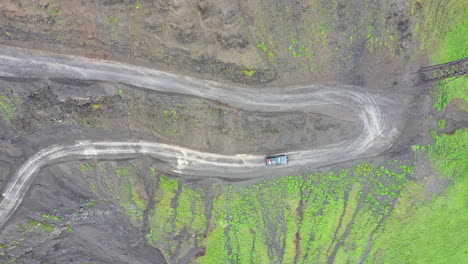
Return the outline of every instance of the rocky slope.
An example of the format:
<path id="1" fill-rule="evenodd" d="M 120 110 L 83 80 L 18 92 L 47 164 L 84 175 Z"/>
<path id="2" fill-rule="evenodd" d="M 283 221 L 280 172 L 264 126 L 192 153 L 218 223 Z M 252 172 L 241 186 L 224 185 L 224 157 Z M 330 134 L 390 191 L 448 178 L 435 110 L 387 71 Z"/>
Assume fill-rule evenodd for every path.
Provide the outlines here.
<path id="1" fill-rule="evenodd" d="M 298 171 L 296 175 L 252 181 L 233 181 L 223 175 L 218 179 L 205 180 L 175 176 L 165 171 L 163 162 L 147 157 L 117 160 L 81 160 L 48 166 L 40 172 L 22 205 L 9 223 L 0 230 L 0 262 L 7 263 L 390 263 L 417 261 L 423 263 L 461 263 L 466 259 L 464 229 L 466 196 L 467 152 L 466 78 L 432 85 L 418 85 L 418 76 L 409 74 L 422 66 L 468 57 L 462 45 L 466 42 L 465 1 L 341 0 L 334 1 L 186 0 L 96 0 L 90 1 L 6 0 L 0 2 L 0 44 L 133 63 L 196 77 L 249 86 L 285 86 L 301 83 L 334 82 L 359 85 L 370 91 L 394 96 L 404 107 L 406 123 L 392 149 L 376 157 L 309 171 Z M 93 139 L 120 139 L 157 141 L 210 152 L 227 153 L 270 153 L 321 146 L 338 140 L 355 125 L 320 115 L 297 113 L 280 114 L 245 112 L 218 102 L 171 94 L 157 93 L 115 83 L 61 79 L 6 78 L 0 78 L 0 179 L 3 187 L 20 165 L 37 150 L 58 142 Z"/>

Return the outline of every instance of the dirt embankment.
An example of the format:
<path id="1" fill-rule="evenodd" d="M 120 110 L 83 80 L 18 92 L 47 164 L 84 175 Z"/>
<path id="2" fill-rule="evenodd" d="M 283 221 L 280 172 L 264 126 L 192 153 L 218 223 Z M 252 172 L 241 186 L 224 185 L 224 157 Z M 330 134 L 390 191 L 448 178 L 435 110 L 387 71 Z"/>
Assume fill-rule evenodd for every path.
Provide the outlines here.
<path id="1" fill-rule="evenodd" d="M 83 55 L 96 58 L 124 60 L 136 63 L 157 65 L 157 67 L 200 74 L 210 74 L 227 80 L 251 84 L 268 83 L 277 78 L 276 71 L 264 63 L 257 64 L 263 60 L 253 48 L 252 41 L 247 38 L 245 26 L 239 4 L 235 1 L 107 1 L 75 1 L 71 0 L 61 1 L 24 1 L 7 1 L 0 4 L 1 17 L 0 22 L 0 43 L 12 44 L 21 46 Z M 254 65 L 256 71 L 254 76 L 247 76 L 244 71 Z"/>
<path id="2" fill-rule="evenodd" d="M 329 2 L 325 1 L 274 1 L 206 0 L 155 0 L 151 1 L 129 0 L 58 1 L 38 0 L 8 0 L 0 2 L 0 44 L 4 44 L 98 58 L 118 60 L 147 65 L 161 69 L 180 72 L 199 77 L 247 84 L 288 83 L 305 83 L 335 80 L 345 83 L 384 88 L 398 86 L 401 82 L 396 76 L 401 74 L 407 59 L 413 54 L 410 45 L 412 38 L 409 15 L 409 2 L 396 0 L 384 5 L 374 1 L 370 3 L 358 0 Z"/>

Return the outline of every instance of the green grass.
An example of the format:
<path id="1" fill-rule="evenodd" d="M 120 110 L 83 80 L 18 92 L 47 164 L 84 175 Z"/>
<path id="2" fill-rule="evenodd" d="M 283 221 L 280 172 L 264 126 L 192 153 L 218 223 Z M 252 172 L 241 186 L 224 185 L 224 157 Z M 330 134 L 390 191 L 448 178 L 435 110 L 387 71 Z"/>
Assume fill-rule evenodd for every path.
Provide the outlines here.
<path id="1" fill-rule="evenodd" d="M 71 225 L 67 227 L 66 231 L 69 233 L 71 233 L 75 231 L 72 227 Z"/>
<path id="2" fill-rule="evenodd" d="M 84 205 L 86 207 L 91 207 L 95 206 L 96 202 L 95 204 L 95 201 L 91 201 L 93 202 L 90 202 Z"/>
<path id="3" fill-rule="evenodd" d="M 143 219 L 143 212 L 146 208 L 148 202 L 142 198 L 136 191 L 135 186 L 137 178 L 135 176 L 135 168 L 134 164 L 130 164 L 124 167 L 120 166 L 116 167 L 115 171 L 115 175 L 118 180 L 118 184 L 116 187 L 118 195 L 117 198 L 120 204 L 126 211 L 133 223 L 137 226 L 142 225 Z"/>
<path id="4" fill-rule="evenodd" d="M 52 225 L 47 223 L 42 222 L 41 224 L 40 222 L 40 228 L 44 231 L 52 231 L 56 228 Z"/>
<path id="5" fill-rule="evenodd" d="M 438 122 L 438 128 L 443 129 L 446 127 L 446 120 L 442 118 L 443 119 L 439 119 Z"/>
<path id="6" fill-rule="evenodd" d="M 64 220 L 59 217 L 54 215 L 48 214 L 43 214 L 42 217 L 48 219 L 50 219 L 58 221 L 62 221 Z"/>
<path id="7" fill-rule="evenodd" d="M 264 41 L 260 42 L 259 41 L 257 45 L 256 48 L 261 50 L 265 52 L 268 52 L 268 49 Z"/>
<path id="8" fill-rule="evenodd" d="M 106 20 L 110 23 L 116 23 L 120 21 L 120 19 L 116 17 L 115 17 L 110 16 L 106 17 Z"/>
<path id="9" fill-rule="evenodd" d="M 306 45 L 300 45 L 297 40 L 296 38 L 291 38 L 291 41 L 289 47 L 288 45 L 288 50 L 292 52 L 293 57 L 298 58 L 302 57 L 311 58 L 314 56 L 313 51 L 305 46 Z"/>
<path id="10" fill-rule="evenodd" d="M 468 247 L 468 234 L 466 231 L 466 225 L 468 218 L 466 189 L 468 186 L 468 178 L 466 173 L 463 177 L 457 179 L 451 187 L 443 195 L 435 197 L 433 201 L 427 204 L 419 205 L 415 205 L 406 209 L 404 213 L 394 215 L 388 221 L 385 230 L 378 235 L 374 246 L 376 249 L 371 254 L 368 263 L 419 263 L 423 264 L 432 263 L 465 263 L 468 259 L 468 253 L 466 250 Z M 400 201 L 399 205 L 405 205 L 408 201 Z"/>
<path id="11" fill-rule="evenodd" d="M 246 76 L 251 77 L 255 75 L 256 73 L 256 71 L 252 69 L 245 69 L 247 70 L 243 70 L 243 72 Z"/>
<path id="12" fill-rule="evenodd" d="M 63 11 L 62 10 L 57 8 L 53 8 L 49 13 L 50 15 L 55 16 L 61 15 Z"/>
<path id="13" fill-rule="evenodd" d="M 34 232 L 41 231 L 48 232 L 54 230 L 55 228 L 54 226 L 45 222 L 37 221 L 33 219 L 29 219 L 27 224 L 19 226 L 20 229 L 24 231 L 30 232 Z"/>
<path id="14" fill-rule="evenodd" d="M 268 59 L 270 62 L 274 62 L 274 60 L 276 56 L 272 49 L 273 46 L 272 39 L 269 39 L 268 43 L 269 43 L 270 48 L 268 48 L 267 43 L 264 38 L 264 34 L 260 33 L 258 35 L 257 33 L 257 38 L 263 40 L 261 41 L 257 40 L 256 43 L 257 45 L 253 49 L 262 51 L 262 54 L 266 55 Z M 247 76 L 251 77 L 255 74 L 255 70 L 253 73 L 251 70 L 244 70 L 244 72 Z M 265 28 L 261 26 L 261 31 L 265 33 Z M 252 75 L 247 75 L 250 74 Z"/>
<path id="15" fill-rule="evenodd" d="M 8 121 L 13 119 L 14 117 L 15 109 L 12 101 L 4 94 L 0 92 L 0 113 L 4 115 L 4 116 Z"/>
<path id="16" fill-rule="evenodd" d="M 228 250 L 226 244 L 226 238 L 225 231 L 228 224 L 226 220 L 227 215 L 224 210 L 212 210 L 213 217 L 211 221 L 212 231 L 210 231 L 210 235 L 203 241 L 204 246 L 206 246 L 206 255 L 198 259 L 198 263 L 229 263 Z M 222 187 L 220 186 L 216 186 L 213 190 L 215 193 L 215 199 L 213 203 L 213 207 L 217 209 L 229 207 L 229 202 L 221 195 Z"/>
<path id="17" fill-rule="evenodd" d="M 439 134 L 435 132 L 432 132 L 432 136 L 434 140 L 434 144 L 428 146 L 428 153 L 432 162 L 441 175 L 450 178 L 468 175 L 468 129 L 459 129 L 453 135 L 443 134 Z"/>
<path id="18" fill-rule="evenodd" d="M 181 192 L 178 202 L 176 222 L 176 228 L 179 230 L 187 229 L 185 230 L 192 230 L 195 232 L 202 232 L 205 226 L 206 221 L 206 217 L 204 213 L 204 205 L 203 201 L 204 197 L 197 191 L 188 187 L 187 185 L 184 185 Z"/>
<path id="19" fill-rule="evenodd" d="M 80 166 L 80 170 L 84 171 L 88 171 L 92 169 L 94 167 L 89 163 L 86 162 L 84 163 Z"/>
<path id="20" fill-rule="evenodd" d="M 18 227 L 21 229 L 27 230 L 31 229 L 35 226 L 39 225 L 40 223 L 40 222 L 33 219 L 29 219 L 26 225 L 19 225 Z"/>
<path id="21" fill-rule="evenodd" d="M 178 190 L 179 182 L 175 180 L 169 179 L 164 176 L 160 177 L 159 187 L 156 192 L 155 203 L 156 203 L 155 208 L 149 218 L 150 227 L 151 229 L 150 233 L 147 237 L 151 243 L 155 243 L 167 241 L 170 241 L 170 235 L 169 231 L 171 228 L 171 222 L 175 214 L 175 210 L 171 206 L 171 201 L 175 198 L 177 190 Z M 165 248 L 160 248 L 163 250 Z"/>

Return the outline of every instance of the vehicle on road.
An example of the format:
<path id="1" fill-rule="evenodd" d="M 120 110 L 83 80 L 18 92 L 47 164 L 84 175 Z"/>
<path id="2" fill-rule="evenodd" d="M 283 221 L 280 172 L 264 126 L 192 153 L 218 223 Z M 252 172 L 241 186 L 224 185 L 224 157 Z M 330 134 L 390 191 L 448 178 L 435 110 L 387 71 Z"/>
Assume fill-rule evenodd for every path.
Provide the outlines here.
<path id="1" fill-rule="evenodd" d="M 288 163 L 288 156 L 286 155 L 280 155 L 276 156 L 269 156 L 265 158 L 266 165 L 284 165 Z"/>

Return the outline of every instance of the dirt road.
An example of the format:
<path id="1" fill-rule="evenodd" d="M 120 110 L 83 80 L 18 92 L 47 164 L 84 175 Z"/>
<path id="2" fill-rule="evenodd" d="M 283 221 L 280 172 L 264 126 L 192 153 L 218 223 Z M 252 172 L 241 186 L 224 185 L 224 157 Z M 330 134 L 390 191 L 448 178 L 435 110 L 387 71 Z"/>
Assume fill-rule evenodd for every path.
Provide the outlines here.
<path id="1" fill-rule="evenodd" d="M 42 150 L 28 159 L 4 188 L 3 199 L 0 204 L 0 226 L 4 225 L 22 201 L 34 176 L 44 166 L 73 159 L 116 158 L 139 155 L 149 155 L 168 163 L 168 170 L 178 174 L 200 177 L 210 177 L 249 178 L 290 174 L 304 168 L 310 169 L 335 163 L 376 155 L 389 148 L 398 134 L 398 124 L 399 116 L 397 111 L 383 111 L 394 107 L 396 103 L 384 98 L 364 92 L 360 87 L 340 85 L 313 85 L 282 88 L 277 87 L 259 88 L 245 88 L 190 78 L 146 68 L 105 61 L 84 59 L 78 57 L 53 55 L 2 46 L 0 50 L 0 76 L 11 77 L 87 80 L 122 83 L 145 89 L 186 95 L 219 101 L 234 107 L 249 111 L 272 112 L 299 111 L 325 114 L 338 119 L 359 122 L 359 137 L 349 140 L 344 140 L 322 148 L 285 153 L 290 156 L 290 164 L 276 168 L 266 168 L 264 164 L 264 156 L 247 154 L 225 155 L 201 152 L 166 144 L 150 142 L 98 142 L 84 141 L 71 145 L 53 145 Z"/>

